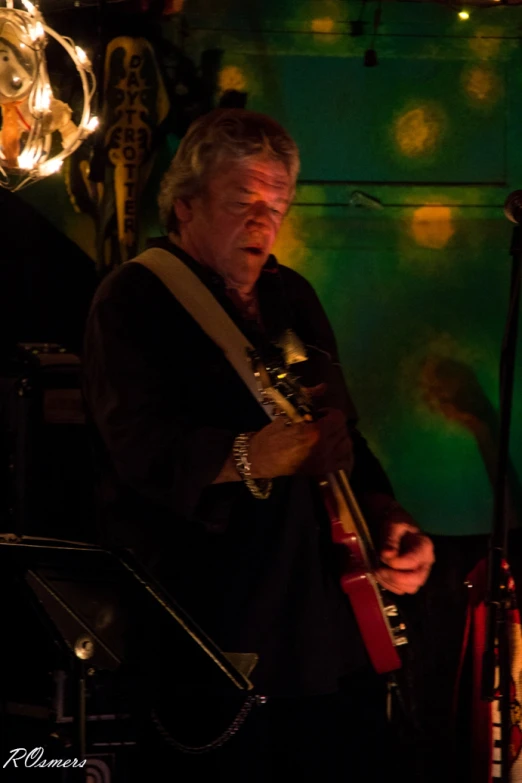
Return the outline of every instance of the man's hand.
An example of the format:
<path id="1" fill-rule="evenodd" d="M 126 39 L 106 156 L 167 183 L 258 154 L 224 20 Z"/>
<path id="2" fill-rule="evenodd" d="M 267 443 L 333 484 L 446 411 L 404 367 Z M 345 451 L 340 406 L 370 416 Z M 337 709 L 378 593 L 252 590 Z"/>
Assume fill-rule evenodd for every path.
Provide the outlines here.
<path id="1" fill-rule="evenodd" d="M 312 422 L 294 423 L 287 427 L 285 417 L 279 417 L 256 433 L 251 439 L 249 453 L 253 478 L 272 478 L 299 473 L 318 476 L 342 468 L 350 469 L 352 458 L 352 441 L 347 431 L 345 416 L 340 410 L 327 409 L 322 417 Z"/>
<path id="2" fill-rule="evenodd" d="M 383 587 L 399 595 L 416 593 L 425 583 L 435 560 L 433 543 L 430 538 L 422 533 L 409 517 L 407 513 L 397 510 L 385 521 L 382 533 L 382 547 L 379 554 L 383 567 L 378 568 L 375 572 L 376 578 Z"/>
<path id="3" fill-rule="evenodd" d="M 267 479 L 291 475 L 298 473 L 319 476 L 342 469 L 350 473 L 353 461 L 352 440 L 347 430 L 345 414 L 335 409 L 324 409 L 320 418 L 315 421 L 287 424 L 288 420 L 285 416 L 280 416 L 251 436 L 248 455 L 251 466 L 252 479 Z M 241 480 L 231 453 L 213 483 L 235 482 Z"/>

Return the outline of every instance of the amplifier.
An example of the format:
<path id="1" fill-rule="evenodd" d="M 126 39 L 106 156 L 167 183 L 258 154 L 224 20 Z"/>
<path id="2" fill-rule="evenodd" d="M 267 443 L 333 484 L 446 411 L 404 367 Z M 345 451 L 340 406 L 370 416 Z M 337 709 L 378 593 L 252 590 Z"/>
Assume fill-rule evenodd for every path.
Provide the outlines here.
<path id="1" fill-rule="evenodd" d="M 15 354 L 3 362 L 0 373 L 0 532 L 13 532 L 17 535 L 30 535 L 78 540 L 91 540 L 94 511 L 93 469 L 91 451 L 81 391 L 81 359 L 61 346 L 53 343 L 19 343 Z"/>

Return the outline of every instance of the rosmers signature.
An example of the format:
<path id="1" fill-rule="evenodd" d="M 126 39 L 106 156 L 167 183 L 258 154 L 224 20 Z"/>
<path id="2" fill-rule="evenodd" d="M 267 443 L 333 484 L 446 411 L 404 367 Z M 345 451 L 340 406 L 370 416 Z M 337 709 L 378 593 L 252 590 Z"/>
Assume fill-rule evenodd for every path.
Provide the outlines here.
<path id="1" fill-rule="evenodd" d="M 63 768 L 74 767 L 84 767 L 86 763 L 85 759 L 81 760 L 77 759 L 44 759 L 44 747 L 37 747 L 30 750 L 23 748 L 17 748 L 10 751 L 10 756 L 7 761 L 3 764 L 3 769 L 12 764 L 15 768 L 22 767 L 29 768 L 33 767 L 40 768 L 59 767 Z"/>

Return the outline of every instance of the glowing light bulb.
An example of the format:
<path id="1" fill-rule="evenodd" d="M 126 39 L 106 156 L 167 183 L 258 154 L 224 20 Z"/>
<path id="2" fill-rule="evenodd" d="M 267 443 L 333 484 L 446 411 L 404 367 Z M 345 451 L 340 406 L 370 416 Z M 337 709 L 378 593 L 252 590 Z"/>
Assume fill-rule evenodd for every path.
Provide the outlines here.
<path id="1" fill-rule="evenodd" d="M 36 111 L 43 112 L 49 110 L 52 96 L 52 92 L 49 84 L 47 82 L 41 89 L 36 92 L 35 98 L 34 107 Z"/>
<path id="2" fill-rule="evenodd" d="M 99 118 L 95 116 L 94 116 L 90 118 L 90 119 L 86 126 L 85 125 L 87 131 L 91 132 L 95 131 L 98 128 L 99 124 Z"/>
<path id="3" fill-rule="evenodd" d="M 465 11 L 460 11 L 458 15 L 461 20 L 468 20 L 470 16 L 469 12 Z"/>
<path id="4" fill-rule="evenodd" d="M 32 15 L 34 15 L 36 10 L 34 5 L 29 1 L 31 0 L 22 0 L 22 3 L 28 12 Z"/>
<path id="5" fill-rule="evenodd" d="M 77 46 L 76 45 L 75 50 L 76 54 L 81 65 L 90 65 L 90 62 L 88 57 L 86 53 L 81 47 Z"/>
<path id="6" fill-rule="evenodd" d="M 35 41 L 45 36 L 45 32 L 41 22 L 37 21 L 35 25 L 31 27 L 29 31 L 32 41 Z"/>
<path id="7" fill-rule="evenodd" d="M 39 152 L 35 150 L 28 149 L 24 149 L 18 157 L 18 168 L 25 170 L 32 170 L 36 163 L 39 156 Z"/>
<path id="8" fill-rule="evenodd" d="M 63 164 L 63 160 L 52 159 L 45 162 L 39 166 L 39 173 L 43 176 L 47 176 L 55 173 L 60 170 Z"/>

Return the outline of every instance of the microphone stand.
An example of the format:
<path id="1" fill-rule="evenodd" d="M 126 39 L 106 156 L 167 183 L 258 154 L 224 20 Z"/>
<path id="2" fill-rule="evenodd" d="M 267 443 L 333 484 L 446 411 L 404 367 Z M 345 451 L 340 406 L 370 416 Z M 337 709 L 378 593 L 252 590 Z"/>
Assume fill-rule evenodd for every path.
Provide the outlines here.
<path id="1" fill-rule="evenodd" d="M 495 485 L 493 525 L 488 554 L 488 579 L 486 599 L 487 612 L 485 649 L 482 661 L 482 699 L 490 702 L 499 701 L 501 741 L 501 783 L 508 783 L 509 775 L 510 707 L 510 691 L 511 673 L 507 615 L 510 599 L 507 583 L 507 575 L 503 565 L 507 558 L 509 523 L 505 512 L 509 455 L 509 440 L 520 295 L 520 281 L 522 262 L 522 228 L 517 224 L 513 230 L 511 246 L 512 263 L 509 304 L 500 361 L 500 428 Z"/>

